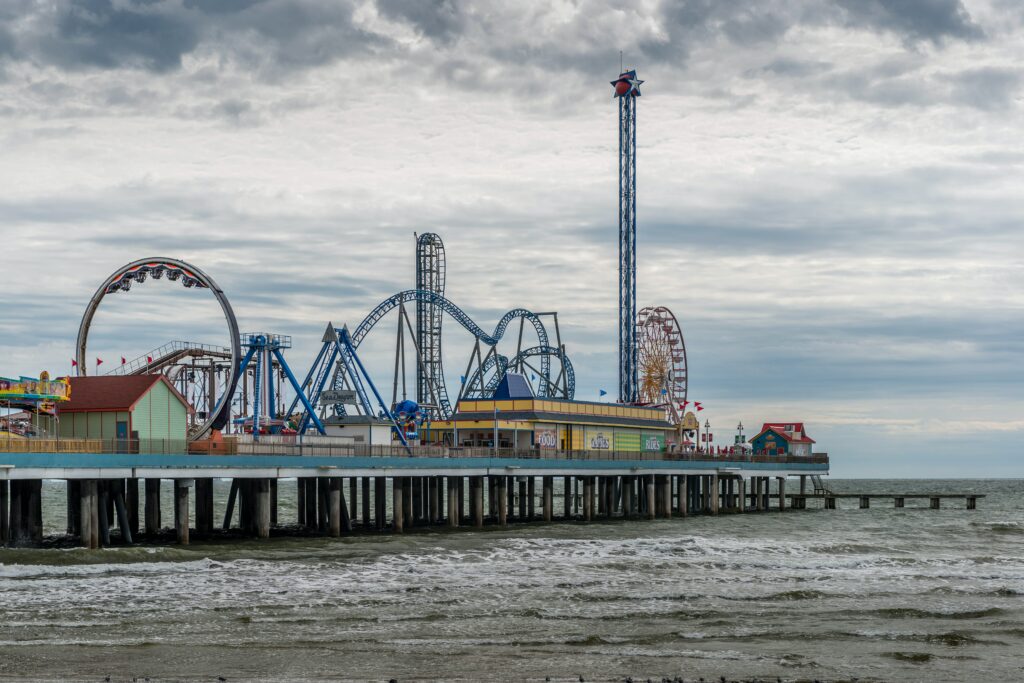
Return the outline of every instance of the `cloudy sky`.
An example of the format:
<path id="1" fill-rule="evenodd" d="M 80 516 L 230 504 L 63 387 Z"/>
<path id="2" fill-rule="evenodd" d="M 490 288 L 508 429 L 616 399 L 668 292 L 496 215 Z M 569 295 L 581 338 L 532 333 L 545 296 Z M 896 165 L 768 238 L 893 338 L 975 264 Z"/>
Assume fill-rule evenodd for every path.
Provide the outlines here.
<path id="1" fill-rule="evenodd" d="M 701 400 L 719 438 L 769 419 L 804 420 L 840 476 L 1024 476 L 1024 238 L 1023 8 L 1012 0 L 882 0 L 475 2 L 396 0 L 80 0 L 8 0 L 0 5 L 0 242 L 3 246 L 0 375 L 68 372 L 81 311 L 95 289 L 118 265 L 143 256 L 168 255 L 192 261 L 215 277 L 233 302 L 242 327 L 293 335 L 292 365 L 304 373 L 327 321 L 354 326 L 381 298 L 413 285 L 413 231 L 441 233 L 448 251 L 448 295 L 488 328 L 511 307 L 558 311 L 583 399 L 616 387 L 617 114 L 609 83 L 619 70 L 619 50 L 645 81 L 638 117 L 639 303 L 670 306 L 685 328 L 693 398 Z M 219 323 L 212 299 L 159 282 L 106 301 L 95 323 L 90 355 L 134 357 L 172 338 L 218 342 Z M 394 323 L 371 335 L 365 350 L 385 385 Z M 457 383 L 471 340 L 452 326 L 445 332 L 449 380 Z"/>

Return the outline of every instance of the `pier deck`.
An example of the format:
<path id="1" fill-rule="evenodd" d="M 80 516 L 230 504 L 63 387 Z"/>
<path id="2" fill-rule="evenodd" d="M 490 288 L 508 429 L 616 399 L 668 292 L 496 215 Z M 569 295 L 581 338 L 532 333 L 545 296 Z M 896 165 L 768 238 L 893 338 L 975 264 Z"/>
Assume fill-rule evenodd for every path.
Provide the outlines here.
<path id="1" fill-rule="evenodd" d="M 88 452 L 75 452 L 82 444 L 64 444 L 44 452 L 0 452 L 0 544 L 31 545 L 42 542 L 42 479 L 66 481 L 68 534 L 90 548 L 161 536 L 161 482 L 172 482 L 174 529 L 179 543 L 188 544 L 191 536 L 209 537 L 216 526 L 264 539 L 278 523 L 278 490 L 283 480 L 294 480 L 297 493 L 297 524 L 310 531 L 337 537 L 358 528 L 400 533 L 412 527 L 439 525 L 450 527 L 563 520 L 588 521 L 614 517 L 654 519 L 688 515 L 769 510 L 772 478 L 779 495 L 778 509 L 785 509 L 785 481 L 796 476 L 804 492 L 808 477 L 817 482 L 830 469 L 827 453 L 809 457 L 577 451 L 489 451 L 485 449 L 420 448 L 412 452 L 384 447 L 326 448 L 317 445 L 239 444 L 248 452 L 225 454 L 195 454 L 182 451 L 132 453 L 144 444 L 107 443 Z M 222 524 L 214 518 L 213 479 L 230 479 L 232 483 Z"/>

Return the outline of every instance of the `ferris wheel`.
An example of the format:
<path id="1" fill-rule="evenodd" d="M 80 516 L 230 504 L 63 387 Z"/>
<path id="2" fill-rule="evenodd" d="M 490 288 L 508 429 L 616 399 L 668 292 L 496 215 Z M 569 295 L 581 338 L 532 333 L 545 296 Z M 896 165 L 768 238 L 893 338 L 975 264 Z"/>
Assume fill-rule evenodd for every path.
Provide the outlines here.
<path id="1" fill-rule="evenodd" d="M 681 328 L 674 314 L 667 307 L 644 307 L 639 313 L 637 320 L 637 338 L 639 381 L 639 402 L 664 407 L 673 424 L 678 424 L 682 418 L 681 405 L 687 400 L 688 380 L 686 350 Z"/>

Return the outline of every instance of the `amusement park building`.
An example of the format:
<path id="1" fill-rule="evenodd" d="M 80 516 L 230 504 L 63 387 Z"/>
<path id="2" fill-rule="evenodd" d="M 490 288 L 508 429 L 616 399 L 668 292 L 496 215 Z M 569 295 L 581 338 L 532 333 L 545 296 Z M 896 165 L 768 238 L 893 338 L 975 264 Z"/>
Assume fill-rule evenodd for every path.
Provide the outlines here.
<path id="1" fill-rule="evenodd" d="M 466 447 L 491 446 L 496 422 L 499 435 L 499 448 L 569 450 L 651 452 L 662 451 L 675 442 L 677 431 L 666 421 L 663 409 L 545 398 L 524 398 L 504 400 L 460 400 L 452 420 L 431 423 L 429 440 L 444 441 Z"/>
<path id="2" fill-rule="evenodd" d="M 815 441 L 806 434 L 803 423 L 797 422 L 787 423 L 764 423 L 761 431 L 751 439 L 753 454 L 811 456 L 813 445 Z"/>
<path id="3" fill-rule="evenodd" d="M 177 442 L 184 444 L 187 438 L 187 416 L 191 409 L 187 401 L 162 374 L 147 375 L 84 377 L 71 378 L 71 400 L 59 406 L 59 433 L 62 438 L 146 441 L 159 441 L 166 444 Z"/>

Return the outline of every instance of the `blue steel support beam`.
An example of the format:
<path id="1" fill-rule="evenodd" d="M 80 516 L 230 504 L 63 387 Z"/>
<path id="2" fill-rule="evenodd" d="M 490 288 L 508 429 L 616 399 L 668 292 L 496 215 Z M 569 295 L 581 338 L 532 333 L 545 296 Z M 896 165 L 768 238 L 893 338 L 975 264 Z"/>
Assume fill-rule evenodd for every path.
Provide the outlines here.
<path id="1" fill-rule="evenodd" d="M 284 371 L 286 376 L 296 393 L 297 397 L 302 403 L 318 431 L 322 435 L 326 434 L 325 430 L 322 423 L 316 415 L 313 407 L 303 392 L 302 388 L 297 381 L 279 349 L 275 347 L 271 351 L 277 359 Z"/>
<path id="2" fill-rule="evenodd" d="M 310 386 L 309 402 L 313 407 L 319 404 L 321 394 L 331 373 L 338 356 L 338 346 L 336 342 L 329 344 L 325 343 L 318 358 L 321 364 L 316 370 L 316 378 Z M 302 434 L 306 433 L 311 417 L 312 411 L 308 411 L 303 417 L 298 432 Z"/>
<path id="3" fill-rule="evenodd" d="M 412 454 L 403 430 L 398 424 L 395 418 L 384 402 L 382 398 L 360 360 L 355 352 L 355 349 L 351 341 L 347 328 L 343 328 L 340 337 L 340 343 L 348 352 L 349 357 L 354 361 L 376 398 L 381 409 L 392 424 L 402 443 L 410 455 Z M 353 380 L 357 378 L 353 374 Z M 368 414 L 373 415 L 369 411 Z"/>
<path id="4" fill-rule="evenodd" d="M 320 350 L 310 369 L 302 383 L 301 387 L 305 388 L 311 386 L 315 371 L 319 368 L 324 356 L 328 350 L 327 346 L 323 345 Z M 300 389 L 290 405 L 285 415 L 289 416 L 293 414 L 297 406 L 300 401 L 300 397 L 304 395 L 303 390 Z"/>

